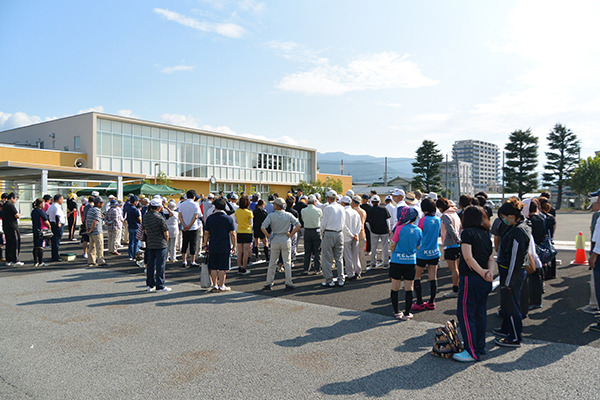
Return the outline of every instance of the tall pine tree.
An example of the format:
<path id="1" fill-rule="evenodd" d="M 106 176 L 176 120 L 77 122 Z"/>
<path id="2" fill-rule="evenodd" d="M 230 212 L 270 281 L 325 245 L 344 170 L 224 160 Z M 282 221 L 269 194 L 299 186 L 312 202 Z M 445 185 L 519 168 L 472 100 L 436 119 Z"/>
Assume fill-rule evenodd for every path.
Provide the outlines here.
<path id="1" fill-rule="evenodd" d="M 506 164 L 504 167 L 505 192 L 517 192 L 520 199 L 526 193 L 537 189 L 538 185 L 537 173 L 535 172 L 538 162 L 538 138 L 531 134 L 531 129 L 525 131 L 517 130 L 511 133 L 509 137 L 509 142 L 505 145 L 506 155 Z"/>
<path id="2" fill-rule="evenodd" d="M 543 176 L 544 183 L 552 186 L 556 186 L 558 192 L 555 207 L 558 211 L 562 203 L 562 198 L 563 188 L 579 161 L 579 155 L 581 147 L 581 143 L 573 132 L 561 124 L 557 123 L 547 136 L 548 146 L 553 151 L 545 152 L 547 162 Z"/>
<path id="3" fill-rule="evenodd" d="M 427 192 L 439 192 L 441 189 L 441 169 L 440 164 L 443 160 L 443 156 L 441 152 L 437 147 L 436 143 L 428 140 L 424 140 L 421 146 L 417 149 L 415 162 L 412 163 L 413 171 L 415 175 L 412 182 L 413 186 Z"/>

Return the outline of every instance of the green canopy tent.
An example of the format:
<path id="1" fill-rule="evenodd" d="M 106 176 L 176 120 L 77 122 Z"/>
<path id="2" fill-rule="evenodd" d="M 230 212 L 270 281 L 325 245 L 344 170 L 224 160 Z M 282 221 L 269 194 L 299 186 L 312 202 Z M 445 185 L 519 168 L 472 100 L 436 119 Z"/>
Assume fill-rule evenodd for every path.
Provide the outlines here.
<path id="1" fill-rule="evenodd" d="M 163 196 L 170 196 L 184 193 L 182 189 L 176 189 L 166 185 L 157 184 L 157 185 L 146 183 L 141 184 L 127 185 L 123 186 L 123 193 L 126 195 L 131 193 L 137 195 L 143 194 L 147 196 L 152 196 L 156 194 Z M 108 194 L 111 194 L 109 190 Z"/>
<path id="2" fill-rule="evenodd" d="M 105 182 L 93 187 L 89 187 L 87 188 L 81 189 L 76 192 L 77 196 L 90 196 L 93 191 L 97 191 L 102 197 L 102 195 L 106 196 L 110 194 L 116 195 L 117 189 L 117 182 Z"/>

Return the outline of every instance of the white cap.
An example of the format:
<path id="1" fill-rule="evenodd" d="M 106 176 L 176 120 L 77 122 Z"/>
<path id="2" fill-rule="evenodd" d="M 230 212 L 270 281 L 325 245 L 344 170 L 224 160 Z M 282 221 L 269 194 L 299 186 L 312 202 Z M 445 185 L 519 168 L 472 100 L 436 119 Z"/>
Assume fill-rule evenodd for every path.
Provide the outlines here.
<path id="1" fill-rule="evenodd" d="M 97 191 L 92 191 L 91 194 L 91 196 L 97 197 L 99 196 L 99 192 Z"/>
<path id="2" fill-rule="evenodd" d="M 434 199 L 432 200 L 437 200 L 438 198 L 438 197 L 437 193 L 433 192 L 430 192 L 427 196 L 427 198 Z"/>
<path id="3" fill-rule="evenodd" d="M 385 199 L 386 200 L 384 201 L 393 200 L 391 196 L 389 195 L 387 195 Z"/>
<path id="4" fill-rule="evenodd" d="M 371 201 L 374 202 L 380 202 L 380 197 L 377 195 L 375 195 L 371 197 Z"/>
<path id="5" fill-rule="evenodd" d="M 405 191 L 402 189 L 397 188 L 393 191 L 392 195 L 395 196 L 405 196 Z"/>
<path id="6" fill-rule="evenodd" d="M 316 198 L 315 195 L 311 194 L 312 195 L 309 195 L 307 199 L 308 203 L 314 203 L 316 202 Z"/>
<path id="7" fill-rule="evenodd" d="M 213 193 L 209 193 L 207 197 L 208 198 L 210 198 L 208 199 L 214 198 L 214 194 Z"/>
<path id="8" fill-rule="evenodd" d="M 336 199 L 338 202 L 341 200 L 342 196 L 339 194 L 337 194 Z"/>
<path id="9" fill-rule="evenodd" d="M 597 196 L 593 196 L 595 197 L 591 197 L 590 202 L 590 206 L 589 204 L 588 209 L 592 209 L 590 208 L 592 207 L 594 203 L 598 202 L 598 198 L 600 197 Z"/>
<path id="10" fill-rule="evenodd" d="M 346 204 L 350 204 L 351 202 L 351 200 L 349 196 L 343 196 L 340 200 L 340 202 Z"/>
<path id="11" fill-rule="evenodd" d="M 321 197 L 320 193 L 315 193 L 314 195 L 317 200 L 319 200 Z"/>
<path id="12" fill-rule="evenodd" d="M 337 197 L 337 192 L 333 190 L 331 190 L 326 193 L 327 198 L 328 197 Z"/>
<path id="13" fill-rule="evenodd" d="M 161 195 L 160 194 L 156 194 L 152 197 L 155 198 L 156 198 L 160 199 L 161 197 Z"/>
<path id="14" fill-rule="evenodd" d="M 346 196 L 350 197 L 350 198 L 354 196 L 354 194 L 353 190 L 349 189 L 346 193 Z"/>
<path id="15" fill-rule="evenodd" d="M 161 206 L 162 204 L 162 202 L 160 198 L 153 198 L 150 203 L 151 206 L 156 207 Z"/>
<path id="16" fill-rule="evenodd" d="M 108 196 L 108 199 L 114 199 L 117 197 L 115 196 L 111 194 L 111 195 Z"/>

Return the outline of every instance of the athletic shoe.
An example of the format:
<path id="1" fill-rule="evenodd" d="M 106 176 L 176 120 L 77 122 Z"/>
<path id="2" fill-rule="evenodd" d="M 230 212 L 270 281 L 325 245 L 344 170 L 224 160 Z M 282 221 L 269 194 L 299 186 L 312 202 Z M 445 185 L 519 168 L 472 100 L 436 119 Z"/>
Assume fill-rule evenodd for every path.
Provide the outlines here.
<path id="1" fill-rule="evenodd" d="M 589 314 L 598 315 L 600 314 L 600 309 L 597 307 L 592 307 L 588 305 L 584 307 L 583 306 L 582 311 Z"/>
<path id="2" fill-rule="evenodd" d="M 339 281 L 338 279 L 337 284 L 339 287 L 343 287 L 345 283 L 344 281 L 340 280 Z"/>
<path id="3" fill-rule="evenodd" d="M 445 298 L 457 298 L 458 296 L 458 292 L 451 291 L 451 292 L 446 293 L 442 296 Z"/>
<path id="4" fill-rule="evenodd" d="M 13 267 L 13 263 L 11 262 L 7 262 L 6 265 L 7 266 L 11 267 L 12 265 Z"/>
<path id="5" fill-rule="evenodd" d="M 168 292 L 172 290 L 172 288 L 168 287 L 164 286 L 166 287 L 161 288 L 163 289 L 158 289 L 158 291 Z"/>
<path id="6" fill-rule="evenodd" d="M 423 304 L 425 305 L 425 309 L 430 310 L 435 310 L 436 308 L 436 304 L 434 303 L 427 302 Z"/>
<path id="7" fill-rule="evenodd" d="M 218 286 L 214 286 L 211 288 L 211 292 L 218 292 L 219 288 Z"/>
<path id="8" fill-rule="evenodd" d="M 331 281 L 331 282 L 327 283 L 329 282 L 322 282 L 322 284 L 321 285 L 325 287 L 335 287 L 335 282 Z"/>
<path id="9" fill-rule="evenodd" d="M 87 258 L 86 259 L 88 258 L 88 254 L 83 254 L 83 258 Z"/>
<path id="10" fill-rule="evenodd" d="M 542 308 L 542 305 L 530 305 L 529 308 L 529 310 L 540 309 Z"/>
<path id="11" fill-rule="evenodd" d="M 182 266 L 183 268 L 187 268 L 188 266 L 187 262 L 182 262 Z"/>
<path id="12" fill-rule="evenodd" d="M 384 265 L 383 264 L 383 269 L 389 269 L 390 267 L 390 265 L 388 264 Z"/>
<path id="13" fill-rule="evenodd" d="M 600 332 L 600 323 L 597 323 L 592 325 L 588 328 L 591 330 Z"/>
<path id="14" fill-rule="evenodd" d="M 295 290 L 296 288 L 296 286 L 292 284 L 286 284 L 285 286 L 285 290 Z"/>
<path id="15" fill-rule="evenodd" d="M 34 263 L 34 267 L 38 267 L 39 265 L 39 263 Z"/>
<path id="16" fill-rule="evenodd" d="M 219 292 L 223 292 L 230 291 L 231 289 L 231 288 L 224 285 L 218 288 Z"/>
<path id="17" fill-rule="evenodd" d="M 129 261 L 134 261 L 134 258 L 131 258 L 130 256 Z M 84 255 L 85 258 L 87 258 L 87 255 Z"/>
<path id="18" fill-rule="evenodd" d="M 244 270 L 238 271 L 238 275 L 247 275 L 251 274 L 251 271 L 250 271 L 246 269 Z"/>
<path id="19" fill-rule="evenodd" d="M 38 267 L 46 267 L 47 265 L 47 264 L 43 262 L 39 264 Z"/>
<path id="20" fill-rule="evenodd" d="M 23 266 L 24 264 L 23 262 L 19 261 L 15 263 L 14 262 L 14 266 Z"/>
<path id="21" fill-rule="evenodd" d="M 422 311 L 426 309 L 425 303 L 420 304 L 414 303 L 413 303 L 411 307 L 411 311 Z"/>
<path id="22" fill-rule="evenodd" d="M 495 343 L 500 346 L 505 347 L 517 348 L 521 346 L 520 342 L 507 338 L 509 337 L 505 337 L 503 338 L 494 340 Z"/>
<path id="23" fill-rule="evenodd" d="M 271 291 L 272 289 L 272 285 L 268 284 L 264 286 L 263 289 L 264 290 Z"/>
<path id="24" fill-rule="evenodd" d="M 194 263 L 193 263 L 189 266 L 192 268 L 198 268 L 199 266 L 198 264 Z"/>
<path id="25" fill-rule="evenodd" d="M 411 313 L 407 314 L 405 314 L 402 318 L 403 321 L 405 321 L 409 320 L 413 318 L 413 314 Z"/>
<path id="26" fill-rule="evenodd" d="M 157 290 L 155 289 L 157 288 L 148 286 L 146 289 L 147 292 L 153 292 Z"/>
<path id="27" fill-rule="evenodd" d="M 457 361 L 462 362 L 473 362 L 477 360 L 471 356 L 468 352 L 468 351 L 465 350 L 460 353 L 457 353 L 453 354 L 452 358 Z"/>
<path id="28" fill-rule="evenodd" d="M 503 337 L 507 337 L 508 335 L 508 333 L 502 331 L 501 328 L 494 328 L 493 330 L 492 328 L 492 333 L 497 336 Z"/>
<path id="29" fill-rule="evenodd" d="M 395 313 L 394 316 L 395 319 L 401 320 L 403 317 L 403 313 L 401 312 L 397 313 Z"/>

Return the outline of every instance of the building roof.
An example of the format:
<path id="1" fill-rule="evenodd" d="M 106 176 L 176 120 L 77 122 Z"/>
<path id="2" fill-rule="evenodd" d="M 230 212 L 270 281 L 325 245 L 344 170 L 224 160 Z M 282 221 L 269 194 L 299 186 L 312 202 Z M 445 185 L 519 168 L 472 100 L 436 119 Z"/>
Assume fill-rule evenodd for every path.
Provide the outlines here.
<path id="1" fill-rule="evenodd" d="M 72 180 L 103 181 L 116 180 L 119 175 L 126 179 L 145 179 L 146 175 L 142 174 L 126 173 L 96 170 L 87 168 L 82 168 L 26 163 L 10 161 L 4 161 L 0 163 L 0 176 L 5 180 L 28 181 L 36 181 L 40 179 L 42 170 L 48 170 L 48 179 L 58 179 L 68 181 Z"/>

